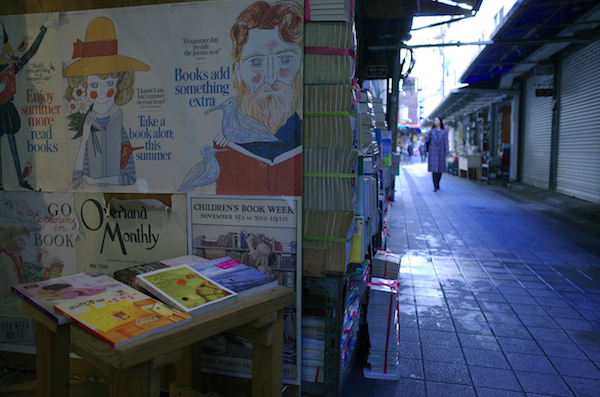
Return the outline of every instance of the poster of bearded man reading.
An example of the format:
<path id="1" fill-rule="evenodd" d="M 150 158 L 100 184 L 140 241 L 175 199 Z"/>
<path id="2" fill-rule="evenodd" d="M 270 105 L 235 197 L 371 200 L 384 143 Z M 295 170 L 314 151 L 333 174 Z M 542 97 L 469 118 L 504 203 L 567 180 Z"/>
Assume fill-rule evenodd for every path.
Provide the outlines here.
<path id="1" fill-rule="evenodd" d="M 215 155 L 220 165 L 220 174 L 216 182 L 216 194 L 272 195 L 301 196 L 301 157 L 302 145 L 301 120 L 298 111 L 302 95 L 303 9 L 298 3 L 291 1 L 281 1 L 269 4 L 260 0 L 242 11 L 231 29 L 234 86 L 238 96 L 229 98 L 222 104 L 207 111 L 223 110 L 222 131 L 214 140 L 214 148 L 221 149 Z"/>

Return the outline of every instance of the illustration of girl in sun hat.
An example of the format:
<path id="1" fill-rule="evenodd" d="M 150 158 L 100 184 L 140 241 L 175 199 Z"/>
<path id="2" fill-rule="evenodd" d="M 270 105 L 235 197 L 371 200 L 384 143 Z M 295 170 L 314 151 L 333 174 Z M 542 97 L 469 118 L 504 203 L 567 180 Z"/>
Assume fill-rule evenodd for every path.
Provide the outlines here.
<path id="1" fill-rule="evenodd" d="M 85 181 L 90 185 L 102 184 L 117 185 L 130 185 L 136 182 L 135 169 L 132 152 L 143 147 L 132 147 L 122 124 L 123 114 L 119 106 L 127 104 L 133 97 L 134 91 L 135 71 L 147 71 L 151 68 L 143 62 L 118 54 L 118 46 L 113 21 L 105 17 L 99 17 L 89 24 L 84 43 L 79 40 L 74 44 L 73 59 L 80 58 L 62 70 L 68 81 L 66 93 L 69 127 L 76 133 L 73 139 L 81 138 L 80 144 L 73 173 L 73 184 L 76 189 Z"/>

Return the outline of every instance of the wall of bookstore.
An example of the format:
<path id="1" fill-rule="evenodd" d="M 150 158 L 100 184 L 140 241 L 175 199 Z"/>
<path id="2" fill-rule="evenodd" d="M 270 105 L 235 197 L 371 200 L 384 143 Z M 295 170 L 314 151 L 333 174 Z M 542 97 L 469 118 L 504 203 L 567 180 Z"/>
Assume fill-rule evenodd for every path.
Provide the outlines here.
<path id="1" fill-rule="evenodd" d="M 187 1 L 175 0 L 3 0 L 0 11 L 0 229 L 0 368 L 36 373 L 38 395 L 57 396 L 74 389 L 74 379 L 101 383 L 110 396 L 162 395 L 193 396 L 203 395 L 302 396 L 336 396 L 340 391 L 354 361 L 359 340 L 366 324 L 367 285 L 371 276 L 371 258 L 376 277 L 393 277 L 395 263 L 386 251 L 388 211 L 399 164 L 383 114 L 382 103 L 356 85 L 356 31 L 354 1 L 252 0 Z M 364 375 L 378 377 L 380 364 L 372 362 Z M 394 294 L 394 283 L 383 282 L 384 294 Z M 377 261 L 373 247 L 382 247 L 378 257 Z"/>

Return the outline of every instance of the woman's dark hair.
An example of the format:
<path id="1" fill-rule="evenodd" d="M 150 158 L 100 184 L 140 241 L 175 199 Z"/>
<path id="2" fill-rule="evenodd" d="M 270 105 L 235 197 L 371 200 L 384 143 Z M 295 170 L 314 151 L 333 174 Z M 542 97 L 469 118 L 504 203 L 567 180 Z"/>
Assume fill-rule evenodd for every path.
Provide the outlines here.
<path id="1" fill-rule="evenodd" d="M 444 126 L 442 118 L 440 116 L 436 116 L 433 118 L 436 119 L 434 118 L 437 117 L 440 121 L 440 129 L 444 129 Z"/>

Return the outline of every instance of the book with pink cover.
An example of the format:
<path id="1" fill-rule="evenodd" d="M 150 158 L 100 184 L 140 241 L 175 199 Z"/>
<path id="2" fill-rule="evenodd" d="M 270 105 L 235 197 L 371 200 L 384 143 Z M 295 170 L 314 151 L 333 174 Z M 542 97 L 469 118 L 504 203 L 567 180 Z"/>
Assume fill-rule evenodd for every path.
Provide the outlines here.
<path id="1" fill-rule="evenodd" d="M 54 310 L 54 305 L 60 303 L 82 297 L 94 295 L 103 292 L 120 287 L 122 284 L 107 275 L 92 270 L 72 275 L 16 285 L 11 288 L 13 292 L 48 316 L 50 319 L 59 324 L 64 324 L 71 321 L 67 318 Z"/>
<path id="2" fill-rule="evenodd" d="M 183 323 L 190 321 L 191 317 L 187 314 L 171 307 L 133 288 L 121 283 L 120 287 L 94 295 L 65 302 L 55 305 L 54 309 L 91 333 L 113 346 L 117 347 L 156 333 L 165 331 Z"/>

